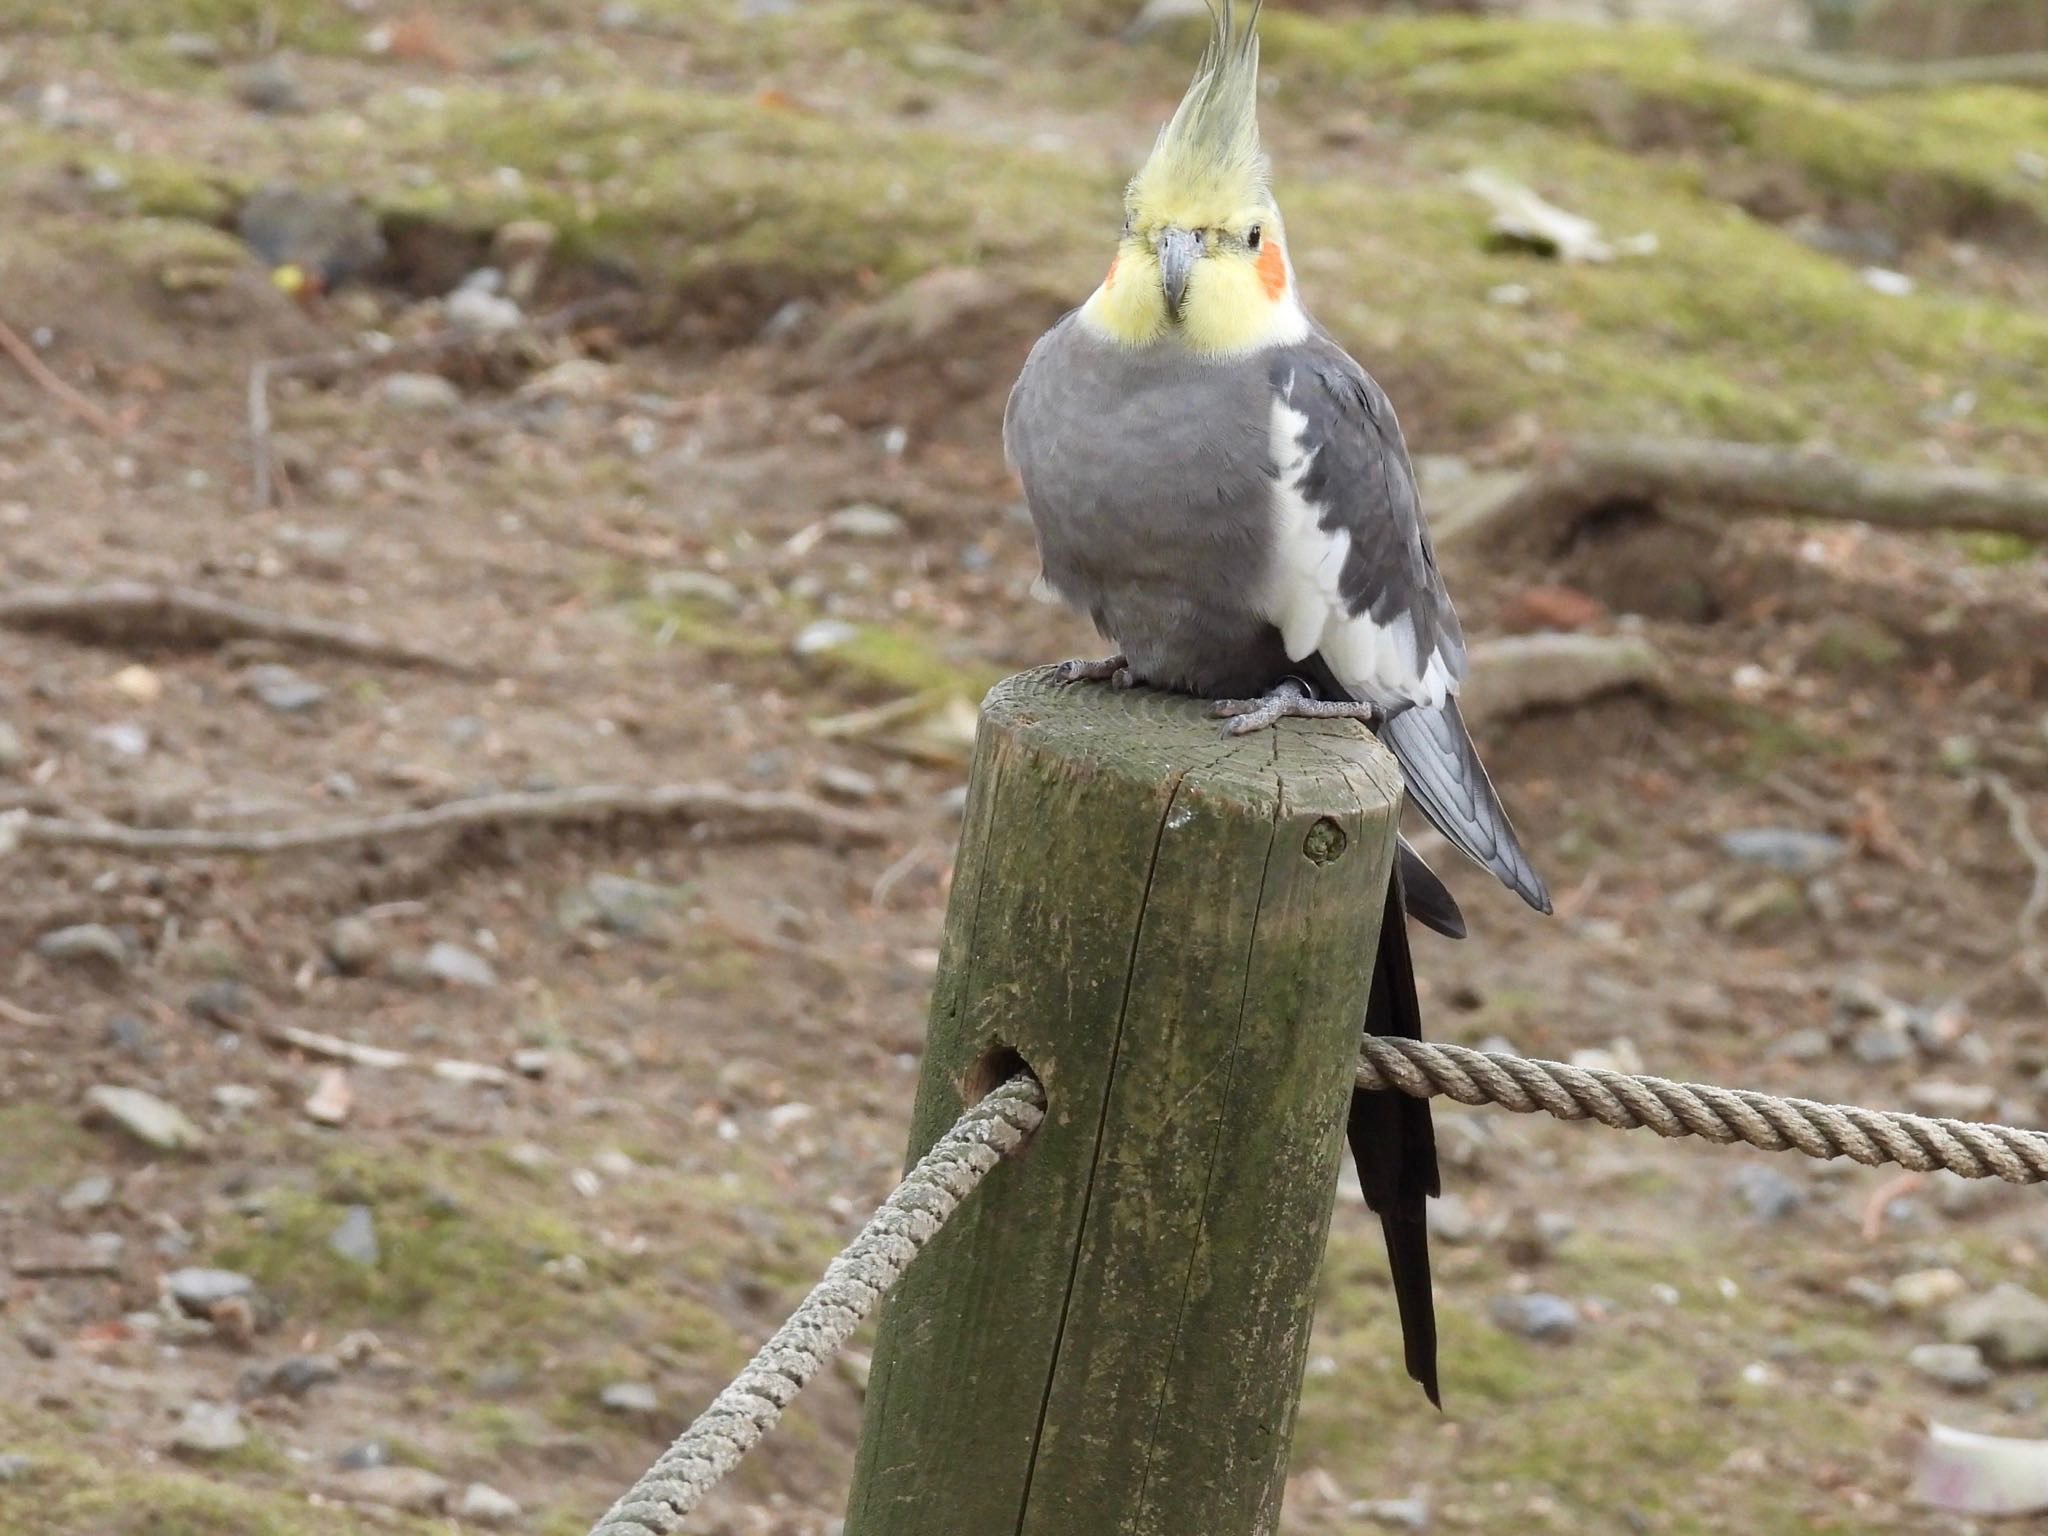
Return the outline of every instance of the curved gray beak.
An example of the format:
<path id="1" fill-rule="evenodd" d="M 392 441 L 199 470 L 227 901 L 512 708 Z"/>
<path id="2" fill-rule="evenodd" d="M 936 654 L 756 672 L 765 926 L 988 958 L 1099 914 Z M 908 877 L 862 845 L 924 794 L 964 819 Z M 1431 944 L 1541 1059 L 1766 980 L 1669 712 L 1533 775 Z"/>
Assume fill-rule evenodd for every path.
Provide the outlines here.
<path id="1" fill-rule="evenodd" d="M 1205 254 L 1201 238 L 1196 232 L 1177 228 L 1168 228 L 1159 237 L 1157 248 L 1166 302 L 1170 317 L 1177 322 L 1180 318 L 1187 285 L 1194 265 Z"/>

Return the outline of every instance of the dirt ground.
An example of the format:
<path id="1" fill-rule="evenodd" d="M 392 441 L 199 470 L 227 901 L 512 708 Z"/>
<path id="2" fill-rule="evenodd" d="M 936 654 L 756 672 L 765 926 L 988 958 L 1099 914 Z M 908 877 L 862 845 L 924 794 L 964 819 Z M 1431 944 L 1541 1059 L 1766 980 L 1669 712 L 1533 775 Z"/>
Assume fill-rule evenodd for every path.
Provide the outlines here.
<path id="1" fill-rule="evenodd" d="M 0 587 L 175 582 L 278 612 L 360 623 L 459 664 L 400 667 L 294 644 L 0 629 L 0 812 L 219 829 L 305 824 L 521 789 L 700 782 L 813 796 L 879 829 L 872 843 L 676 822 L 414 837 L 266 858 L 137 857 L 28 847 L 0 857 L 0 1533 L 583 1530 L 782 1317 L 896 1177 L 946 894 L 974 698 L 1008 670 L 1097 649 L 1083 623 L 1032 598 L 1032 542 L 997 446 L 1002 395 L 1033 336 L 1089 283 L 1115 232 L 1114 185 L 1184 72 L 1185 48 L 1088 36 L 1062 64 L 1026 21 L 932 9 L 899 40 L 875 7 L 605 8 L 605 23 L 489 3 L 420 12 L 134 2 L 82 32 L 57 7 L 0 6 L 0 318 L 107 421 L 104 433 L 12 361 L 0 361 Z M 1473 937 L 1419 942 L 1427 1013 L 1439 1038 L 1874 1105 L 2041 1124 L 2048 1038 L 2021 913 L 2038 879 L 1995 780 L 2048 838 L 2048 565 L 2020 541 L 1694 516 L 1606 522 L 1542 563 L 1447 562 L 1468 630 L 1640 632 L 1669 656 L 1668 686 L 1486 723 L 1481 748 L 1560 900 L 1542 921 L 1470 870 L 1451 870 Z M 1375 1221 L 1341 1194 L 1285 1518 L 1288 1531 L 1959 1532 L 1906 1495 L 1922 1420 L 2038 1435 L 2048 1346 L 1958 1391 L 1907 1360 L 2000 1283 L 2047 1290 L 2048 1221 L 2036 1196 L 1450 1108 L 1438 1248 L 1447 1412 L 1434 1413 L 1402 1377 Z M 1305 119 L 1310 64 L 1275 108 L 1274 147 L 1327 227 L 1351 198 L 1394 214 L 1303 262 L 1346 340 L 1390 383 L 1433 487 L 1520 462 L 1558 431 L 1607 422 L 1834 442 L 1901 461 L 2048 466 L 2048 402 L 2030 307 L 2048 285 L 2023 156 L 2041 108 L 1960 94 L 1877 136 L 1913 164 L 1876 179 L 1751 129 L 1881 110 L 1718 85 L 1714 134 L 1616 106 L 1623 65 L 1502 127 L 1453 99 L 1497 34 L 1459 31 L 1397 101 Z M 508 217 L 550 218 L 564 233 L 525 314 L 611 299 L 563 325 L 273 383 L 276 505 L 254 506 L 245 408 L 252 362 L 434 333 Z M 839 1518 L 862 1399 L 857 1358 L 816 1384 L 694 1528 L 823 1536 Z M 1492 247 L 1449 178 L 1471 140 L 1608 220 L 1700 218 L 1634 271 L 1591 272 Z M 275 176 L 362 192 L 391 251 L 322 297 L 288 295 L 231 231 L 252 183 Z M 620 114 L 762 109 L 772 126 L 707 119 L 637 180 L 555 122 L 538 173 L 487 115 L 617 89 Z M 965 147 L 952 173 L 846 145 L 867 217 L 765 170 L 872 119 Z M 139 1088 L 183 1112 L 202 1144 L 153 1149 L 92 1111 L 102 1088 Z M 1995 110 L 2024 139 L 1993 175 L 1940 136 Z M 276 1041 L 280 1025 L 409 1054 L 409 1066 L 345 1066 Z M 1527 1292 L 1570 1304 L 1569 1337 L 1530 1340 L 1498 1319 Z M 1001 155 L 1085 162 L 1084 181 L 975 182 Z M 204 1267 L 250 1282 L 226 1302 L 179 1304 L 166 1277 Z M 979 221 L 971 249 L 946 243 L 937 190 L 956 176 Z M 1562 58 L 1604 59 L 1608 33 L 1542 32 Z M 1786 870 L 1731 855 L 1723 835 L 1766 831 Z M 1442 321 L 1402 297 L 1441 253 Z M 1897 266 L 1917 291 L 1887 300 L 1857 275 Z"/>

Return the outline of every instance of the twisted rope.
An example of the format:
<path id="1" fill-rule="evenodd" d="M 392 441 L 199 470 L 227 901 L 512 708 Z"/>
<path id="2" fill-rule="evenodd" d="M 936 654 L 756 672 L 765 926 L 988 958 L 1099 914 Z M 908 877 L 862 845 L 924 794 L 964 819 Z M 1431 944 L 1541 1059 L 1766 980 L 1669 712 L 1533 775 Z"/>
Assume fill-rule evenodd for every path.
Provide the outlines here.
<path id="1" fill-rule="evenodd" d="M 1023 1146 L 1044 1120 L 1045 1093 L 1034 1078 L 1019 1074 L 967 1111 L 915 1166 L 853 1241 L 828 1267 L 820 1283 L 738 1376 L 592 1529 L 591 1536 L 666 1536 L 779 1420 L 783 1411 L 828 1359 L 838 1351 L 982 1179 L 1006 1156 Z"/>
<path id="2" fill-rule="evenodd" d="M 1364 1089 L 1390 1089 L 1423 1099 L 1440 1093 L 1466 1105 L 1495 1104 L 1520 1113 L 1542 1112 L 1567 1121 L 1594 1119 L 1618 1129 L 1648 1128 L 1667 1138 L 1696 1136 L 1721 1144 L 1743 1143 L 1768 1151 L 1795 1150 L 1817 1159 L 1844 1157 L 1869 1166 L 1896 1164 L 1914 1171 L 1945 1169 L 1967 1178 L 1996 1177 L 2018 1185 L 2048 1182 L 2048 1135 L 1999 1125 L 1876 1110 L 1601 1070 L 1391 1037 L 1367 1036 L 1356 1082 Z"/>

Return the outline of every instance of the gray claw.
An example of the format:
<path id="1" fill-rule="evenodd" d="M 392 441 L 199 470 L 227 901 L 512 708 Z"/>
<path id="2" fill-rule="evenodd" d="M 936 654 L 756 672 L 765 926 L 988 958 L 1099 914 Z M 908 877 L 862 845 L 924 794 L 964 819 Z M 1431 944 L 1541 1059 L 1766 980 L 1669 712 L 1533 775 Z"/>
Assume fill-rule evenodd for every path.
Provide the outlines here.
<path id="1" fill-rule="evenodd" d="M 1229 720 L 1224 733 L 1229 736 L 1244 735 L 1273 727 L 1286 718 L 1319 719 L 1353 719 L 1373 726 L 1383 718 L 1381 711 L 1371 704 L 1346 700 L 1325 701 L 1313 698 L 1303 684 L 1291 679 L 1284 679 L 1265 695 L 1255 699 L 1217 700 L 1212 705 L 1211 714 Z"/>
<path id="2" fill-rule="evenodd" d="M 1138 680 L 1128 667 L 1127 658 L 1121 654 L 1100 660 L 1070 660 L 1060 664 L 1055 670 L 1055 678 L 1061 683 L 1094 682 L 1108 682 L 1117 687 L 1128 688 L 1136 686 Z"/>

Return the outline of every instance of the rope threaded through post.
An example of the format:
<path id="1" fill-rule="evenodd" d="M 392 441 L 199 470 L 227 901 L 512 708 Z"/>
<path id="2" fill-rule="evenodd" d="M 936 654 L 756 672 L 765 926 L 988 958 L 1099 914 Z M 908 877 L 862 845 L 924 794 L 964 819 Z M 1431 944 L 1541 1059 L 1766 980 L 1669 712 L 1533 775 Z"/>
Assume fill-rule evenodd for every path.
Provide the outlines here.
<path id="1" fill-rule="evenodd" d="M 1768 1151 L 1795 1150 L 1817 1159 L 1844 1157 L 1869 1166 L 1895 1164 L 1916 1172 L 1944 1169 L 1968 1178 L 1996 1177 L 2015 1184 L 2048 1183 L 2048 1135 L 2011 1127 L 1846 1106 L 1568 1065 L 1405 1039 L 1369 1035 L 1364 1041 L 1357 1085 L 1427 1098 L 1439 1093 L 1467 1105 L 1494 1104 L 1520 1113 L 1546 1113 L 1565 1121 L 1592 1119 L 1620 1129 L 1648 1128 L 1667 1138 L 1695 1136 L 1721 1144 L 1743 1143 Z"/>
<path id="2" fill-rule="evenodd" d="M 669 1536 L 704 1497 L 778 1421 L 784 1409 L 861 1324 L 965 1199 L 1003 1158 L 1022 1147 L 1043 1121 L 1046 1099 L 1039 1082 L 1019 1074 L 972 1107 L 921 1159 L 855 1239 L 828 1267 L 822 1280 L 734 1381 L 593 1528 L 590 1536 Z"/>

